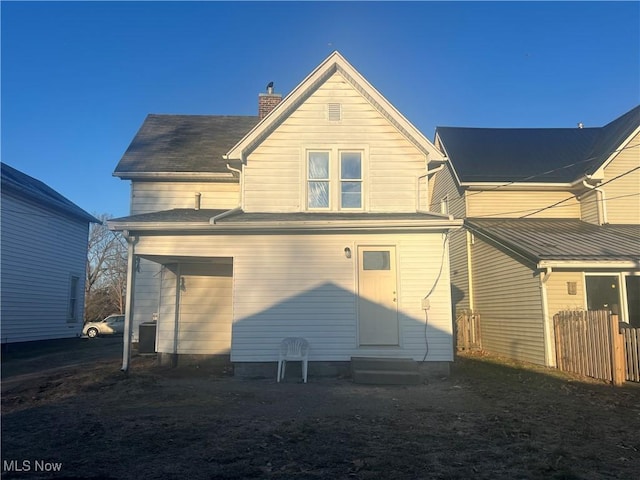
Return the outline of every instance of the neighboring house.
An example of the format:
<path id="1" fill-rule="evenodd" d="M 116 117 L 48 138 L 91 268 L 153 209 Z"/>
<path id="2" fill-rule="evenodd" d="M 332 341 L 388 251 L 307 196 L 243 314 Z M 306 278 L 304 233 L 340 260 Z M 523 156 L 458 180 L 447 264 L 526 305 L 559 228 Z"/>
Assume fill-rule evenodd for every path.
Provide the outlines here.
<path id="1" fill-rule="evenodd" d="M 258 99 L 259 117 L 219 116 L 149 115 L 113 173 L 131 182 L 131 216 L 108 221 L 111 229 L 124 231 L 130 246 L 128 327 L 136 341 L 140 323 L 157 318 L 156 349 L 162 362 L 182 361 L 195 355 L 228 355 L 238 371 L 277 361 L 279 344 L 284 337 L 302 336 L 310 343 L 310 369 L 346 364 L 354 356 L 400 357 L 427 361 L 427 367 L 447 369 L 453 358 L 451 306 L 447 249 L 449 231 L 462 226 L 462 220 L 427 211 L 427 163 L 442 159 L 442 154 L 338 53 L 334 52 L 284 98 L 274 93 L 271 86 Z M 127 369 L 129 345 L 125 345 L 123 368 Z"/>
<path id="2" fill-rule="evenodd" d="M 76 337 L 81 335 L 83 323 L 84 288 L 87 254 L 89 224 L 98 220 L 45 184 L 3 163 L 1 163 L 1 340 L 3 344 L 10 343 Z"/>
<path id="3" fill-rule="evenodd" d="M 623 321 L 640 327 L 640 107 L 636 107 L 602 128 L 576 128 L 506 129 L 438 127 L 434 143 L 446 153 L 445 161 L 432 163 L 430 168 L 440 165 L 442 169 L 431 178 L 431 208 L 465 218 L 465 229 L 453 233 L 451 243 L 452 295 L 456 312 L 472 311 L 480 315 L 482 347 L 489 351 L 517 359 L 550 366 L 555 364 L 553 317 L 558 311 L 570 309 L 609 309 Z"/>

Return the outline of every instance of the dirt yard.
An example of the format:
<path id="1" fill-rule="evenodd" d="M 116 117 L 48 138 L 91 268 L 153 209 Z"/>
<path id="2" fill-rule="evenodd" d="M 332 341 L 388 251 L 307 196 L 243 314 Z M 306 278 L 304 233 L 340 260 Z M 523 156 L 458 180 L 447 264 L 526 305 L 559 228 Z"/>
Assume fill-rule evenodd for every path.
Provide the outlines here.
<path id="1" fill-rule="evenodd" d="M 348 379 L 309 378 L 309 384 L 292 383 L 277 384 L 274 379 L 237 380 L 224 371 L 190 368 L 167 369 L 154 366 L 154 359 L 136 357 L 128 376 L 119 371 L 119 361 L 111 359 L 94 362 L 91 367 L 71 366 L 41 374 L 14 375 L 2 381 L 2 478 L 131 479 L 487 479 L 632 479 L 640 477 L 640 386 L 631 384 L 618 389 L 598 382 L 569 377 L 550 370 L 521 366 L 484 355 L 458 357 L 450 378 L 433 380 L 421 386 L 391 387 L 355 385 Z"/>

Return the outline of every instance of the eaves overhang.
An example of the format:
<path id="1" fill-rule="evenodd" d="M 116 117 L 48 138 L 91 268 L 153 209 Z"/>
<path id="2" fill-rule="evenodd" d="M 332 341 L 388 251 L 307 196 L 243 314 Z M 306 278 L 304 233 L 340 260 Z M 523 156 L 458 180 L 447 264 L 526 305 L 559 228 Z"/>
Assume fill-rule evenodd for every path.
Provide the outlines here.
<path id="1" fill-rule="evenodd" d="M 111 175 L 126 180 L 165 180 L 169 181 L 173 180 L 184 181 L 206 181 L 210 180 L 225 181 L 237 181 L 237 177 L 230 172 L 116 172 Z"/>
<path id="2" fill-rule="evenodd" d="M 394 221 L 363 221 L 359 222 L 347 221 L 309 221 L 305 222 L 285 221 L 268 221 L 214 224 L 198 222 L 183 222 L 179 223 L 171 222 L 107 222 L 110 230 L 136 232 L 155 233 L 174 232 L 209 234 L 231 233 L 246 234 L 252 233 L 259 234 L 297 232 L 333 233 L 342 232 L 376 232 L 399 231 L 443 231 L 461 228 L 464 220 L 447 220 L 411 221 L 402 220 Z"/>
<path id="3" fill-rule="evenodd" d="M 640 260 L 628 260 L 624 261 L 616 260 L 604 260 L 600 259 L 588 261 L 583 259 L 579 260 L 542 260 L 537 263 L 538 269 L 544 270 L 549 268 L 553 269 L 600 270 L 604 271 L 611 270 L 640 270 Z"/>

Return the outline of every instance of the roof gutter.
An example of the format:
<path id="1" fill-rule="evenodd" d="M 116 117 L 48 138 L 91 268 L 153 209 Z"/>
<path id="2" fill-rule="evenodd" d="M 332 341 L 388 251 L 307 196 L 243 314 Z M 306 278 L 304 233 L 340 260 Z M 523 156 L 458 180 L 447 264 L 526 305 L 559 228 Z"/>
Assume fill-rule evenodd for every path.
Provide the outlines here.
<path id="1" fill-rule="evenodd" d="M 541 270 L 550 271 L 550 269 L 600 269 L 598 270 L 615 269 L 625 270 L 634 269 L 640 269 L 640 258 L 637 260 L 613 260 L 609 261 L 600 259 L 591 261 L 579 260 L 542 260 L 537 263 L 537 268 Z"/>
<path id="2" fill-rule="evenodd" d="M 267 230 L 278 231 L 319 231 L 327 232 L 352 231 L 385 231 L 403 229 L 423 231 L 430 230 L 456 229 L 462 227 L 464 221 L 455 219 L 444 218 L 440 220 L 428 220 L 427 223 L 421 222 L 393 221 L 385 220 L 356 223 L 346 220 L 337 222 L 329 221 L 295 222 L 279 221 L 257 222 L 217 223 L 222 219 L 240 211 L 240 206 L 235 209 L 229 210 L 211 218 L 208 224 L 202 223 L 149 222 L 110 224 L 111 230 L 127 230 L 139 232 L 160 231 L 174 232 L 178 231 L 211 232 L 209 233 L 225 231 L 242 233 L 254 230 L 263 233 Z"/>
<path id="3" fill-rule="evenodd" d="M 208 180 L 234 180 L 235 176 L 231 173 L 221 172 L 113 172 L 112 176 L 120 178 L 124 180 Z"/>

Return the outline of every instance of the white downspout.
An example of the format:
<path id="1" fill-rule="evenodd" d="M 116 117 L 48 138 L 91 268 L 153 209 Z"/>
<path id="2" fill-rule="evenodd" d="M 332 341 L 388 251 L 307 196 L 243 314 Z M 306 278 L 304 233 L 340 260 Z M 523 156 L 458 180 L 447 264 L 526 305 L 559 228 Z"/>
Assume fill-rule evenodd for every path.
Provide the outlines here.
<path id="1" fill-rule="evenodd" d="M 128 372 L 131 358 L 131 344 L 133 320 L 134 282 L 135 284 L 135 269 L 134 246 L 137 237 L 129 236 L 129 232 L 125 230 L 123 235 L 128 244 L 127 286 L 125 309 L 125 320 L 123 340 L 123 358 L 121 371 Z"/>
<path id="2" fill-rule="evenodd" d="M 549 314 L 548 297 L 547 283 L 552 273 L 552 267 L 546 267 L 544 272 L 541 272 L 540 277 L 541 298 L 543 313 L 543 332 L 545 340 L 545 365 L 549 367 L 556 367 L 556 356 L 554 331 L 552 323 L 553 319 Z"/>
<path id="3" fill-rule="evenodd" d="M 240 206 L 241 208 L 244 204 L 244 198 L 245 194 L 244 187 L 243 175 L 241 170 L 233 167 L 228 163 L 227 162 L 226 167 L 230 171 L 238 173 L 239 177 L 240 189 L 240 196 L 241 194 L 240 202 Z M 225 155 L 225 159 L 227 159 Z"/>
<path id="4" fill-rule="evenodd" d="M 606 204 L 606 196 L 604 190 L 598 187 L 588 184 L 587 180 L 583 180 L 582 185 L 589 189 L 600 193 L 601 198 L 601 202 L 602 209 L 598 208 L 598 212 L 601 212 L 601 218 L 599 218 L 600 224 L 608 224 L 608 218 Z M 597 192 L 596 194 L 596 202 L 598 202 Z M 587 176 L 588 179 L 591 179 L 591 176 Z"/>

